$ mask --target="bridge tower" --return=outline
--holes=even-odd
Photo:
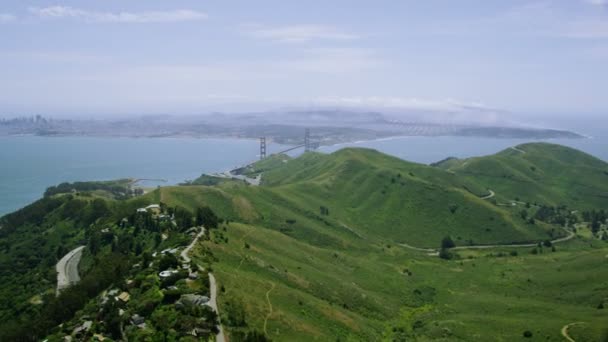
[[[305,130],[305,137],[304,142],[305,152],[308,152],[312,150],[311,146],[310,135],[310,130],[311,129],[307,128]]]
[[[260,137],[260,160],[262,160],[266,158],[266,137]]]

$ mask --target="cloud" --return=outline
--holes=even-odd
[[[608,0],[585,0],[585,2],[586,2],[593,5],[604,6],[608,5]]]
[[[0,13],[0,23],[6,23],[11,22],[17,19],[16,18],[14,15],[6,13]]]
[[[503,110],[489,107],[480,102],[449,99],[423,99],[410,97],[369,96],[371,97],[333,97],[317,98],[313,103],[318,106],[325,107],[334,107],[359,110],[369,110],[381,112],[390,120],[401,121],[422,121],[428,123],[459,124],[472,123],[489,125],[513,123],[508,118],[509,113]]]
[[[33,7],[29,8],[30,13],[42,19],[54,19],[69,18],[81,20],[88,22],[109,23],[165,23],[191,21],[203,20],[207,18],[206,14],[198,11],[183,9],[164,11],[123,12],[107,12],[91,11],[65,6],[52,6],[41,8]]]
[[[319,25],[291,25],[293,26],[288,26],[273,28],[266,28],[254,27],[247,34],[255,38],[263,39],[285,43],[300,43],[309,42],[315,40],[354,40],[360,38],[356,35],[344,32],[334,27]]]

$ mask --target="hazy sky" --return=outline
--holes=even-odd
[[[155,1],[151,0],[47,1],[1,0],[0,5],[0,114],[33,114],[70,115],[171,113],[186,114],[206,111],[289,106],[340,106],[447,110],[485,107],[526,115],[530,113],[573,115],[589,114],[602,115],[608,108],[608,0],[520,1],[509,0],[329,1],[258,0],[254,1]]]

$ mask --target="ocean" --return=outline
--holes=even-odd
[[[34,136],[0,137],[0,215],[14,211],[40,198],[47,187],[68,181],[108,180],[122,178],[167,179],[166,184],[176,184],[185,180],[194,179],[204,173],[225,171],[258,159],[259,145],[258,140],[232,139],[157,138],[40,137]],[[452,137],[402,137],[390,139],[360,142],[321,147],[319,151],[329,153],[348,146],[373,148],[406,160],[428,164],[451,156],[460,158],[492,154],[509,147],[532,140]],[[597,136],[591,139],[555,140],[548,141],[576,148],[608,161],[608,136]],[[268,154],[285,149],[283,145],[268,143]]]

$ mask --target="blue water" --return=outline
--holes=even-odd
[[[167,179],[167,184],[176,184],[188,179],[192,180],[204,173],[224,171],[258,159],[259,145],[258,140],[228,139],[156,138],[152,139],[128,138],[54,137],[21,136],[19,137],[0,137],[0,215],[13,211],[24,206],[41,197],[47,187],[67,181],[106,180],[125,178]],[[268,154],[285,146],[276,144],[269,144]]]
[[[197,177],[201,174],[228,170],[256,159],[259,149],[258,140],[224,139],[165,138],[99,138],[77,137],[46,137],[23,136],[19,137],[0,137],[0,215],[16,210],[39,198],[47,187],[66,181],[105,180],[124,178],[142,178],[167,179],[169,184],[174,184]],[[531,140],[475,138],[436,137],[406,137],[394,139],[346,144],[320,148],[324,152],[331,152],[346,146],[369,147],[413,162],[430,163],[450,156],[465,157],[492,154],[504,149]],[[574,147],[608,161],[608,135],[582,140],[552,140],[552,142]],[[269,143],[269,153],[278,151],[285,146]]]

